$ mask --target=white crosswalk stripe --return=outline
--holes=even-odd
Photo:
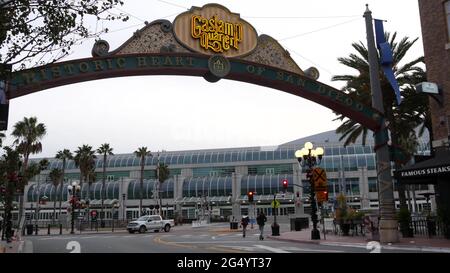
[[[256,247],[270,251],[276,253],[289,253],[291,252],[278,248],[276,248],[264,245],[255,245],[255,247]]]

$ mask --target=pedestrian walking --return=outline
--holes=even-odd
[[[256,220],[259,227],[260,233],[259,239],[262,240],[264,239],[263,235],[265,222],[267,221],[267,219],[264,213],[261,211]]]
[[[248,225],[249,221],[249,220],[248,216],[243,216],[241,220],[241,225],[243,229],[243,236],[245,239],[246,235],[246,229]]]

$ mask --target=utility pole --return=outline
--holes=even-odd
[[[389,137],[385,122],[383,122],[380,129],[376,132],[374,132],[376,157],[377,161],[377,175],[379,187],[379,204],[380,220],[379,224],[380,242],[382,243],[399,242],[398,229],[398,223],[396,217],[391,171],[391,167],[389,154],[388,141]],[[370,79],[372,98],[372,107],[384,115],[384,108],[379,76],[378,54],[375,45],[373,27],[372,13],[366,3],[366,10],[364,14],[366,26],[370,74]]]

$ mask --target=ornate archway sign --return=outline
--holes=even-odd
[[[280,90],[315,102],[346,116],[377,132],[384,117],[374,109],[356,100],[343,92],[317,81],[318,73],[314,67],[304,71],[299,67],[277,41],[266,35],[258,35],[251,25],[221,5],[215,4],[208,4],[200,8],[194,7],[176,17],[173,24],[166,20],[156,20],[135,33],[132,37],[116,50],[109,52],[108,42],[101,40],[96,42],[92,51],[93,57],[51,64],[30,69],[14,72],[8,88],[8,98],[12,99],[49,88],[85,81],[115,77],[142,75],[177,75],[200,76],[211,82],[219,81],[221,78],[251,83]]]

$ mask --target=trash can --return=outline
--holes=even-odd
[[[32,235],[33,233],[33,225],[30,224],[26,225],[27,236],[28,235]]]
[[[230,229],[233,230],[237,230],[238,228],[238,222],[230,222]]]
[[[299,217],[295,218],[291,218],[290,221],[291,227],[291,231],[302,231],[300,230],[305,229],[309,228],[309,219],[306,217],[302,218]]]
[[[429,237],[434,236],[436,236],[436,223],[434,219],[427,219],[427,223],[428,233]]]
[[[272,236],[280,236],[280,230],[279,232],[280,226],[276,223],[275,223],[271,225],[272,232]]]

